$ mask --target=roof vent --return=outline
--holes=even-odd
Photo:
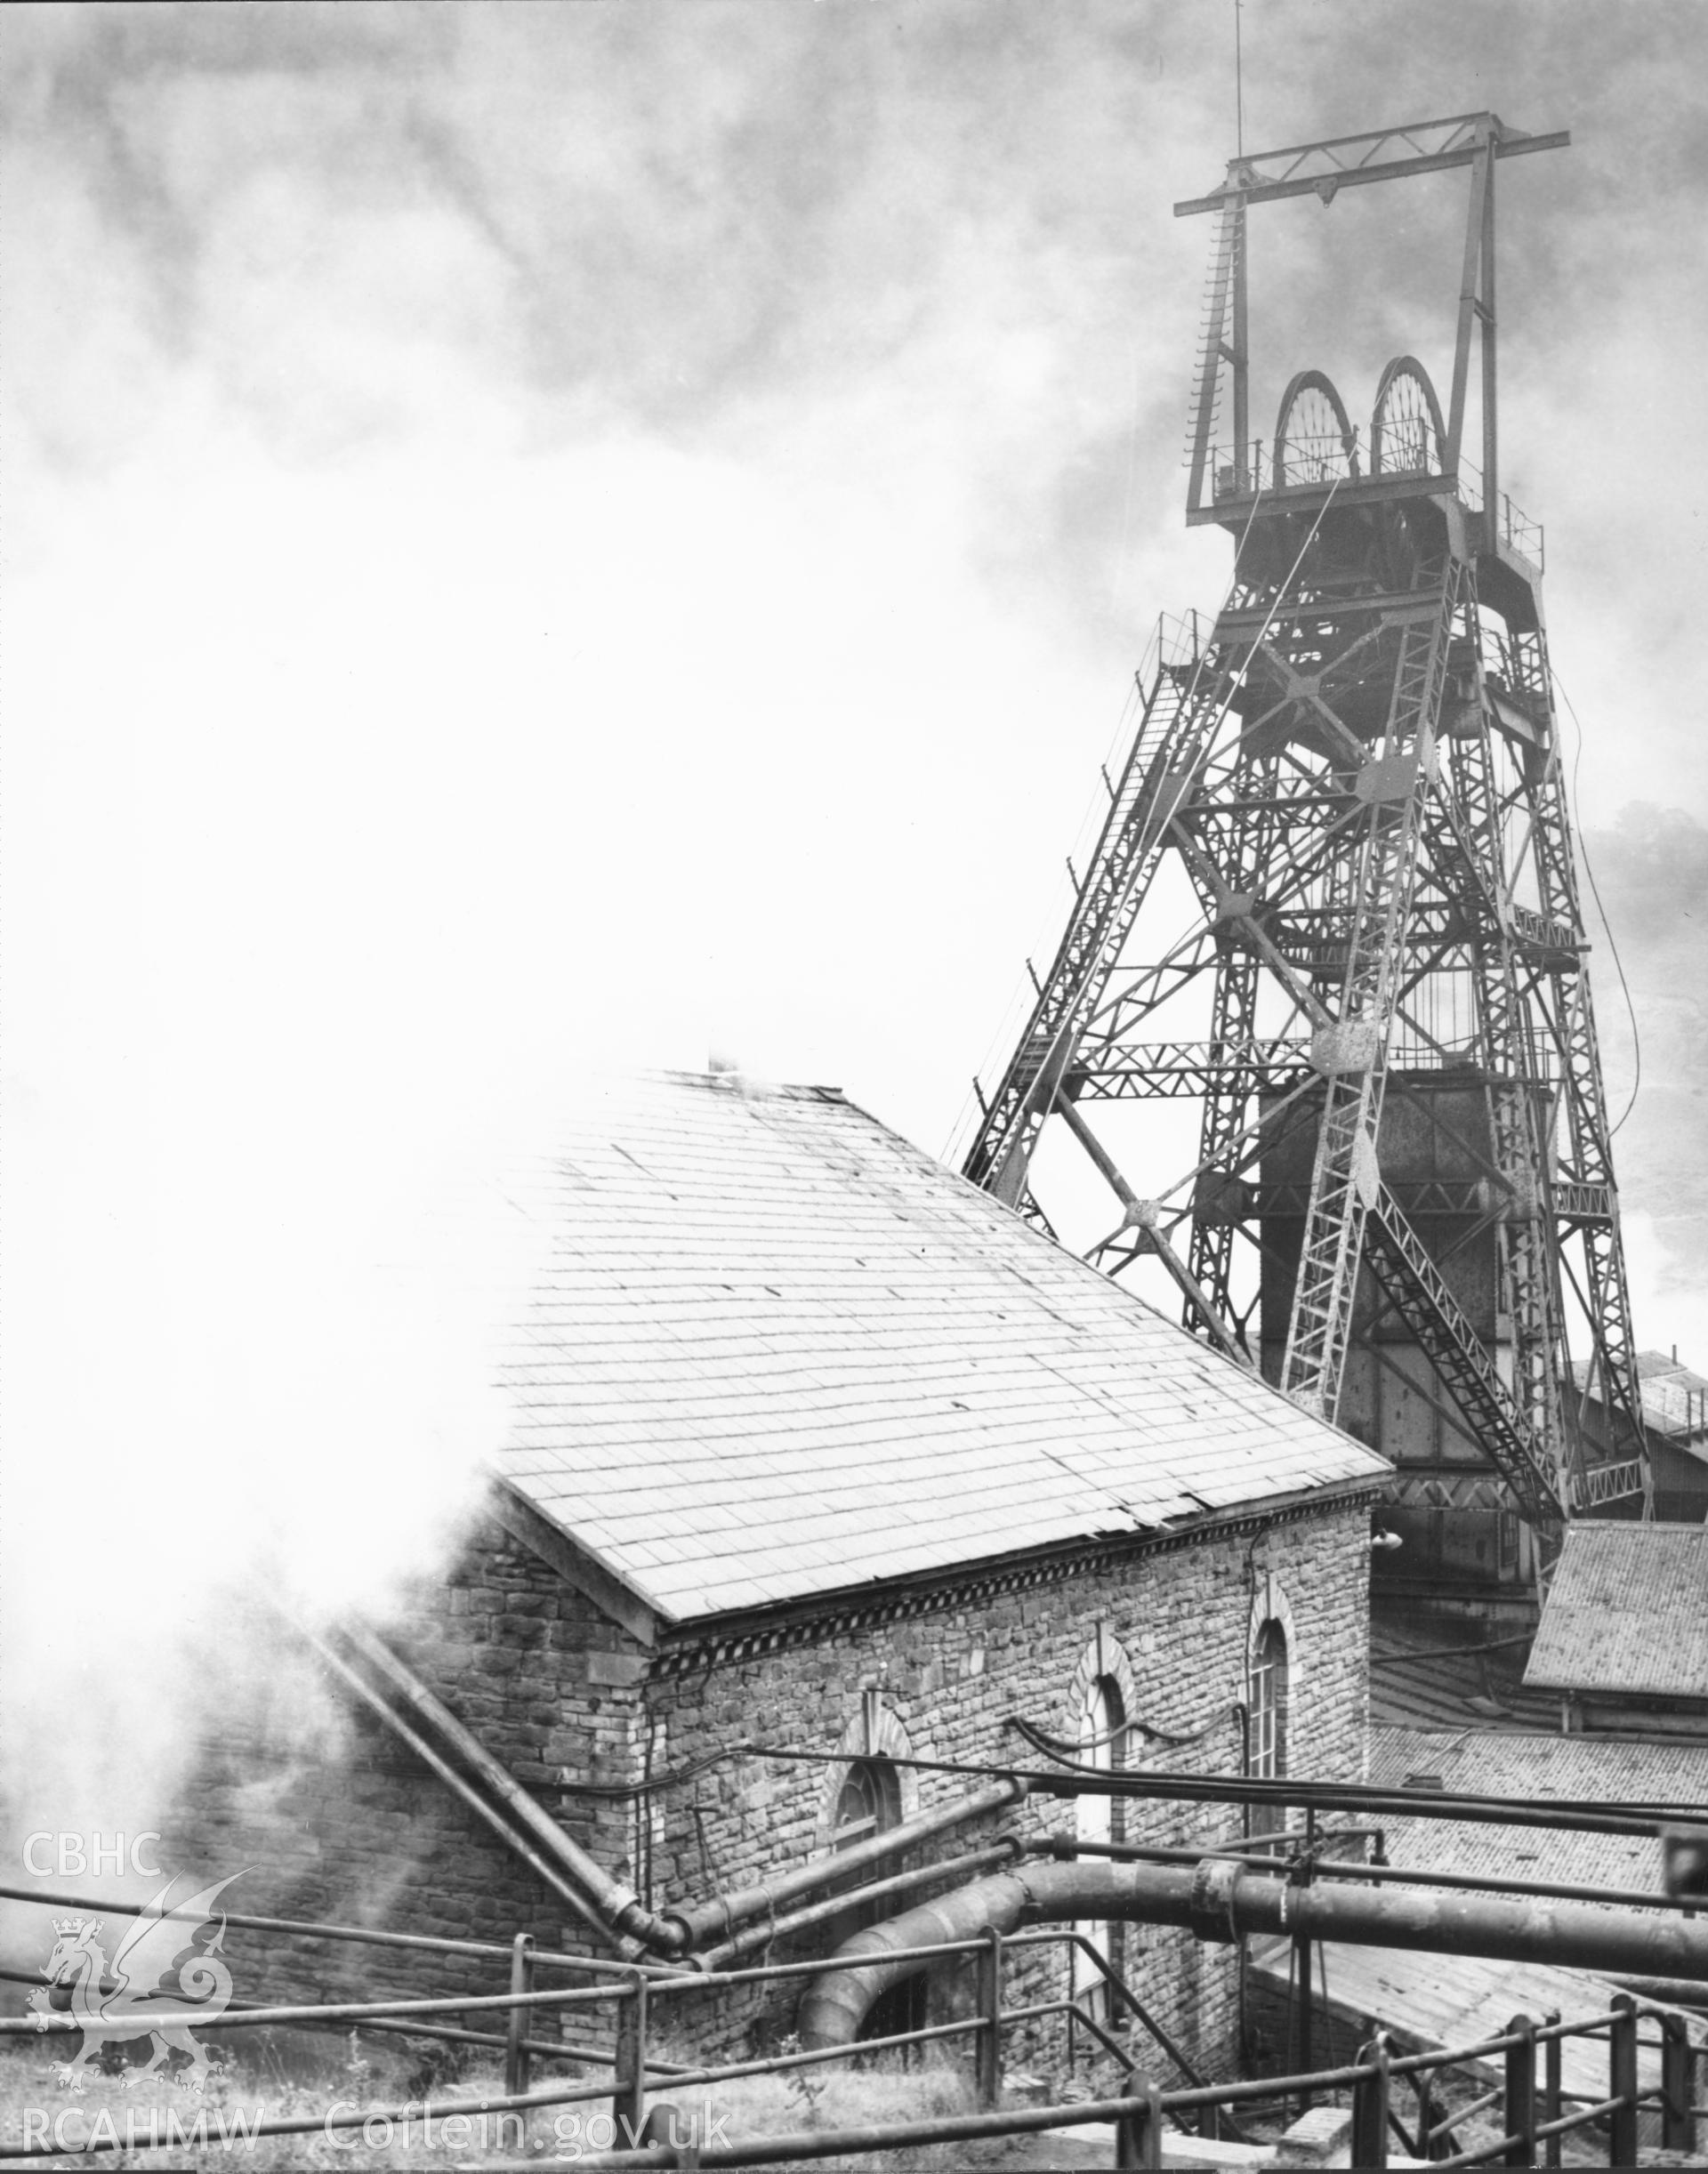
[[[1445,1793],[1445,1780],[1440,1773],[1413,1771],[1406,1775],[1405,1785],[1408,1789]]]

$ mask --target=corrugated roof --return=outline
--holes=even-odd
[[[1708,1526],[1581,1521],[1567,1528],[1527,1668],[1526,1684],[1562,1688],[1708,1698]]]
[[[1708,1808],[1708,1743],[1672,1744],[1601,1740],[1579,1735],[1524,1735],[1467,1728],[1450,1733],[1374,1726],[1371,1731],[1370,1779],[1378,1785],[1403,1785],[1414,1775],[1438,1776],[1447,1794],[1636,1802]],[[1660,1846],[1656,1839],[1418,1818],[1395,1817],[1383,1820],[1389,1859],[1406,1868],[1636,1888],[1661,1892]]]
[[[1318,1949],[1318,1967],[1334,2020],[1362,2039],[1374,2023],[1390,2033],[1400,2054],[1474,2044],[1501,2036],[1519,2014],[1539,2023],[1556,2012],[1567,2022],[1607,2014],[1617,1986],[1590,1973],[1556,1966],[1454,1954],[1447,1968],[1439,1955],[1335,1943]],[[1563,2090],[1592,2103],[1608,2095],[1608,2047],[1606,2036],[1561,2041],[1561,2081]],[[1281,2000],[1289,1997],[1290,1940],[1253,1941],[1248,1966],[1258,1981]],[[1659,2086],[1661,2062],[1650,2032],[1640,2041],[1639,2079],[1645,2090]],[[1497,2081],[1503,2073],[1503,2056],[1494,2055],[1464,2064],[1467,2071]],[[1700,2046],[1708,2036],[1701,2019],[1687,2014],[1686,2028],[1692,2043]]]
[[[576,1122],[558,1157],[517,1180],[516,1203],[543,1224],[547,1263],[505,1371],[515,1409],[501,1472],[514,1487],[669,1619],[724,1613],[1078,1539],[1153,1530],[1198,1514],[1338,1482],[1385,1479],[1384,1461],[1214,1353],[832,1091],[792,1088],[757,1093],[671,1074],[632,1082]]]
[[[1633,1355],[1645,1427],[1667,1439],[1671,1445],[1697,1455],[1708,1454],[1708,1380],[1666,1353],[1648,1349]],[[1598,1389],[1588,1387],[1594,1361],[1585,1359],[1573,1363],[1572,1373],[1579,1390],[1588,1390],[1592,1403],[1605,1402]]]
[[[1372,1720],[1404,1727],[1444,1730],[1465,1727],[1543,1733],[1558,1727],[1559,1701],[1556,1693],[1522,1687],[1520,1679],[1528,1650],[1524,1638],[1478,1640],[1463,1623],[1425,1617],[1407,1620],[1390,1607],[1374,1609],[1371,1629],[1370,1712]]]

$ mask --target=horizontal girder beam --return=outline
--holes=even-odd
[[[1492,113],[1480,113],[1285,148],[1282,150],[1239,157],[1229,163],[1228,180],[1206,197],[1176,202],[1172,208],[1177,218],[1217,211],[1231,199],[1245,205],[1315,193],[1327,202],[1341,188],[1402,178],[1470,165],[1491,136],[1499,158],[1570,146],[1568,130],[1534,134],[1506,129]]]

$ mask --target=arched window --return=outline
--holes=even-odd
[[[900,1773],[890,1756],[878,1753],[849,1761],[834,1805],[828,1845],[834,1854],[852,1849],[899,1824],[904,1813]],[[862,2038],[883,2037],[923,2027],[926,2019],[927,1980],[923,1968],[881,1994],[869,2009],[859,2033]],[[826,1929],[831,1946],[895,1912],[893,1900],[856,1901]],[[898,1860],[851,1874],[850,1880],[872,1880],[899,1868]],[[903,2058],[909,2062],[919,2057],[917,2049],[906,2049]],[[863,1737],[869,1743],[874,1734],[869,1718]]]
[[[892,1759],[881,1755],[850,1762],[839,1793],[833,1821],[831,1848],[835,1853],[850,1849],[899,1824],[901,1814],[901,1794],[898,1776]]]
[[[1088,1682],[1076,1725],[1078,1764],[1103,1770],[1115,1770],[1126,1763],[1122,1729],[1127,1718],[1119,1685],[1112,1676],[1098,1675]],[[1100,2021],[1107,2019],[1110,2006],[1108,1982],[1092,1957],[1076,1945],[1072,1952],[1072,1996]],[[1086,1793],[1075,1799],[1076,1836],[1080,1843],[1106,1844],[1116,1840],[1114,1798]],[[1085,1920],[1074,1928],[1114,1969],[1121,1968],[1116,1948],[1118,1928],[1108,1922]]]
[[[1249,1774],[1260,1779],[1279,1778],[1287,1773],[1287,1732],[1289,1658],[1285,1631],[1278,1621],[1271,1617],[1261,1623],[1253,1642],[1249,1664],[1248,1707],[1250,1718]]]

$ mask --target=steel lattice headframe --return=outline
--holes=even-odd
[[[1497,488],[1493,198],[1497,160],[1567,141],[1515,133],[1486,113],[1237,161],[1218,193],[1176,209],[1217,213],[1205,333],[1188,434],[1188,523],[1219,522],[1238,539],[1234,585],[1213,625],[1158,643],[1140,676],[1140,716],[1096,848],[1023,1035],[982,1104],[966,1175],[1041,1221],[1032,1157],[1047,1120],[1059,1117],[1120,1203],[1120,1223],[1089,1255],[1109,1272],[1157,1261],[1179,1287],[1187,1325],[1245,1364],[1261,1364],[1301,1405],[1343,1421],[1349,1353],[1358,1350],[1450,1423],[1459,1458],[1401,1473],[1414,1502],[1504,1502],[1550,1544],[1564,1516],[1610,1504],[1647,1512],[1651,1501],[1609,1142],[1541,601],[1542,537]],[[1326,376],[1305,370],[1285,388],[1272,442],[1248,438],[1245,221],[1251,204],[1463,165],[1472,174],[1453,382],[1446,417],[1421,364],[1401,356],[1381,375],[1366,440]],[[1203,1101],[1198,1162],[1166,1195],[1151,1198],[1124,1174],[1104,1105],[1172,1096]],[[1460,455],[1478,348],[1482,476]],[[1591,1388],[1622,1437],[1587,1446],[1578,1420]],[[1567,1344],[1570,1316],[1590,1341],[1590,1384],[1574,1384]],[[1213,440],[1229,382],[1232,439]]]

